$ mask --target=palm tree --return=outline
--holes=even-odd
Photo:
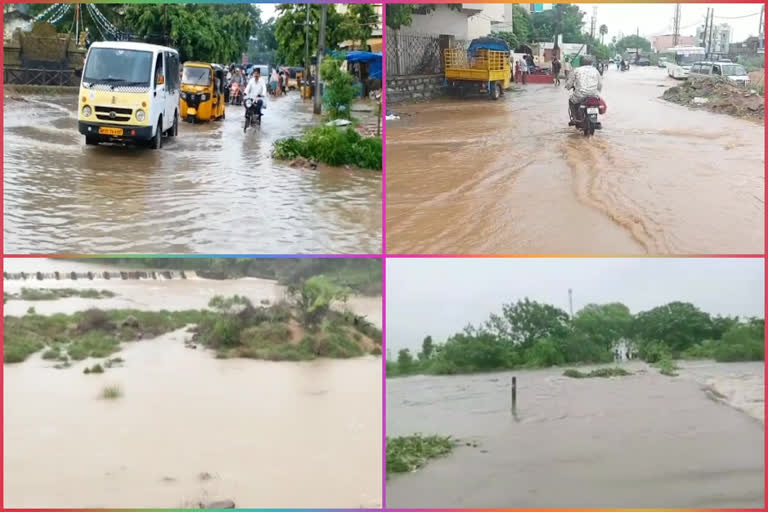
[[[601,44],[604,44],[604,40],[605,34],[606,36],[608,32],[608,28],[607,25],[603,24],[599,27],[599,31],[601,38]]]

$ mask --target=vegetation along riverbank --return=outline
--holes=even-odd
[[[22,317],[6,316],[4,328],[4,363],[20,362],[42,349],[44,359],[59,361],[58,368],[67,367],[71,362],[89,358],[106,358],[119,351],[122,343],[148,339],[193,324],[193,335],[188,342],[190,349],[200,345],[216,351],[219,358],[242,357],[277,361],[288,360],[310,360],[318,357],[341,358],[359,357],[366,354],[381,355],[382,332],[362,317],[333,310],[333,305],[346,299],[348,290],[321,276],[314,276],[289,289],[289,300],[271,304],[266,301],[257,306],[241,296],[211,298],[208,310],[168,311],[108,310],[92,309],[71,314],[39,315],[32,309]]]
[[[251,277],[276,280],[281,284],[287,286],[300,284],[304,280],[312,276],[321,275],[336,285],[344,287],[355,293],[374,296],[381,294],[381,279],[382,271],[380,259],[355,258],[120,258],[98,259],[90,258],[82,261],[98,264],[115,265],[130,268],[138,268],[196,271],[200,277],[212,279],[229,279]]]
[[[633,315],[623,303],[589,304],[571,317],[564,311],[554,306],[526,299],[502,306],[502,314],[491,314],[486,322],[478,326],[471,325],[440,343],[428,336],[423,340],[421,349],[415,356],[406,348],[398,352],[395,360],[387,361],[387,377],[421,374],[448,375],[522,368],[535,368],[579,364],[609,363],[615,361],[618,351],[627,352],[649,363],[657,364],[662,374],[673,376],[675,372],[673,359],[713,359],[719,362],[754,361],[764,359],[764,319],[726,316],[713,316],[686,302],[672,302]]]

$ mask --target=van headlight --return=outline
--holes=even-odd
[[[90,106],[86,105],[85,105],[82,110],[82,115],[85,117],[90,117],[92,113],[92,110]]]
[[[136,118],[139,122],[143,122],[145,120],[146,116],[144,110],[141,110],[141,109],[136,112]]]
[[[207,101],[209,99],[209,95],[207,94],[202,94],[201,97],[201,101]]]

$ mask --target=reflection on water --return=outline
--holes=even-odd
[[[553,86],[530,85],[498,102],[481,99],[448,100],[392,107],[403,117],[387,124],[387,219],[388,251],[396,253],[564,253],[603,254],[757,253],[762,251],[764,224],[764,128],[756,123],[686,108],[658,99],[664,89],[658,85],[674,85],[656,68],[606,75],[603,93],[608,105],[603,130],[588,140],[567,125],[566,92]]]
[[[381,506],[382,461],[381,456],[381,359],[372,357],[293,363],[276,363],[243,359],[218,360],[210,351],[184,348],[185,329],[151,340],[125,344],[119,356],[125,360],[124,367],[107,370],[103,375],[86,375],[81,371],[94,361],[83,361],[66,370],[55,370],[37,354],[24,363],[4,366],[4,490],[6,507],[165,508],[187,507],[222,499],[233,499],[238,507],[305,507],[348,508]],[[25,283],[29,286],[95,287],[113,290],[119,296],[106,300],[71,299],[35,302],[9,301],[5,313],[19,312],[32,304],[40,312],[69,312],[90,307],[129,307],[151,310],[203,307],[213,295],[238,293],[254,300],[279,298],[282,288],[270,281],[255,279],[220,281],[193,279],[155,282],[139,281],[59,282]],[[97,399],[103,385],[119,385],[125,396],[113,402]],[[61,270],[95,266],[74,262],[47,261]],[[14,261],[5,266],[18,267],[47,260]],[[360,299],[366,308],[378,301],[380,322],[381,299]]]
[[[270,158],[272,143],[279,138],[296,135],[313,122],[311,106],[293,94],[270,102],[262,129],[243,135],[240,107],[231,107],[224,121],[197,125],[181,124],[179,138],[168,142],[161,151],[114,146],[86,147],[77,131],[75,97],[34,97],[24,101],[6,96],[4,117],[5,251],[11,253],[290,253],[377,253],[381,246],[381,173],[330,168],[314,170],[296,169]]]
[[[443,434],[478,441],[479,448],[459,447],[452,455],[429,463],[421,472],[390,479],[387,488],[387,505],[393,507],[499,507],[678,507],[682,508],[761,507],[764,499],[763,468],[764,429],[762,423],[737,409],[711,400],[702,388],[717,375],[752,375],[738,395],[762,398],[763,363],[716,364],[700,363],[697,371],[686,366],[679,378],[667,378],[642,363],[630,363],[625,367],[637,373],[629,377],[610,379],[570,379],[562,376],[562,369],[517,371],[518,422],[510,412],[510,373],[447,377],[416,377],[387,380],[387,436],[396,436],[418,432]]]

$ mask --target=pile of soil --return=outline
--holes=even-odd
[[[666,90],[662,97],[667,101],[695,108],[702,108],[714,112],[723,113],[738,117],[752,119],[762,122],[764,118],[764,99],[756,90],[737,85],[725,78],[715,77],[696,78],[691,77],[684,83]]]

